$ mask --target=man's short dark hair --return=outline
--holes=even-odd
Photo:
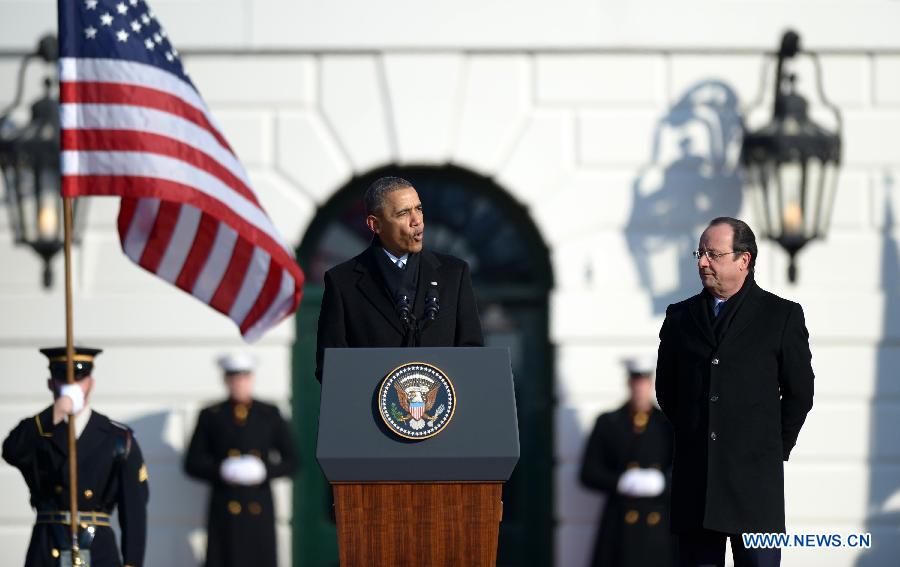
[[[754,276],[755,270],[755,265],[757,258],[757,245],[755,235],[749,225],[745,221],[730,217],[717,217],[710,222],[708,227],[723,224],[730,226],[733,230],[733,243],[732,247],[735,254],[746,252],[750,253],[751,257],[749,265],[749,274]]]
[[[388,194],[396,190],[414,187],[409,181],[400,177],[386,176],[376,179],[367,189],[364,196],[364,201],[366,216],[379,214],[383,208],[385,200]]]

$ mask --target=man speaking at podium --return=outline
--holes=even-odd
[[[398,177],[381,177],[371,184],[364,195],[366,224],[373,234],[371,245],[356,257],[329,270],[324,276],[325,288],[318,326],[316,365],[316,378],[321,382],[324,349],[342,347],[483,346],[483,336],[467,263],[455,257],[423,250],[425,224],[422,204],[411,182]]]

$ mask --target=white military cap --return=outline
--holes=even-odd
[[[627,371],[631,374],[649,375],[654,373],[656,368],[656,356],[635,356],[624,359],[623,362],[625,364]]]
[[[255,357],[247,352],[242,351],[238,351],[225,354],[219,357],[217,361],[219,365],[225,373],[237,373],[252,372],[255,370],[257,361]]]

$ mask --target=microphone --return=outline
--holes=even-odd
[[[427,291],[425,301],[425,317],[427,321],[434,321],[438,315],[440,310],[438,291],[436,282],[431,282]]]
[[[411,314],[411,306],[408,292],[404,289],[398,289],[395,300],[395,309],[400,319],[405,325],[409,325]]]

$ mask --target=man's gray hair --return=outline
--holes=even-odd
[[[413,188],[413,185],[405,179],[399,177],[388,176],[377,179],[368,187],[364,195],[364,203],[366,216],[379,214],[382,210],[384,206],[385,200],[388,194],[396,190],[407,188]]]

